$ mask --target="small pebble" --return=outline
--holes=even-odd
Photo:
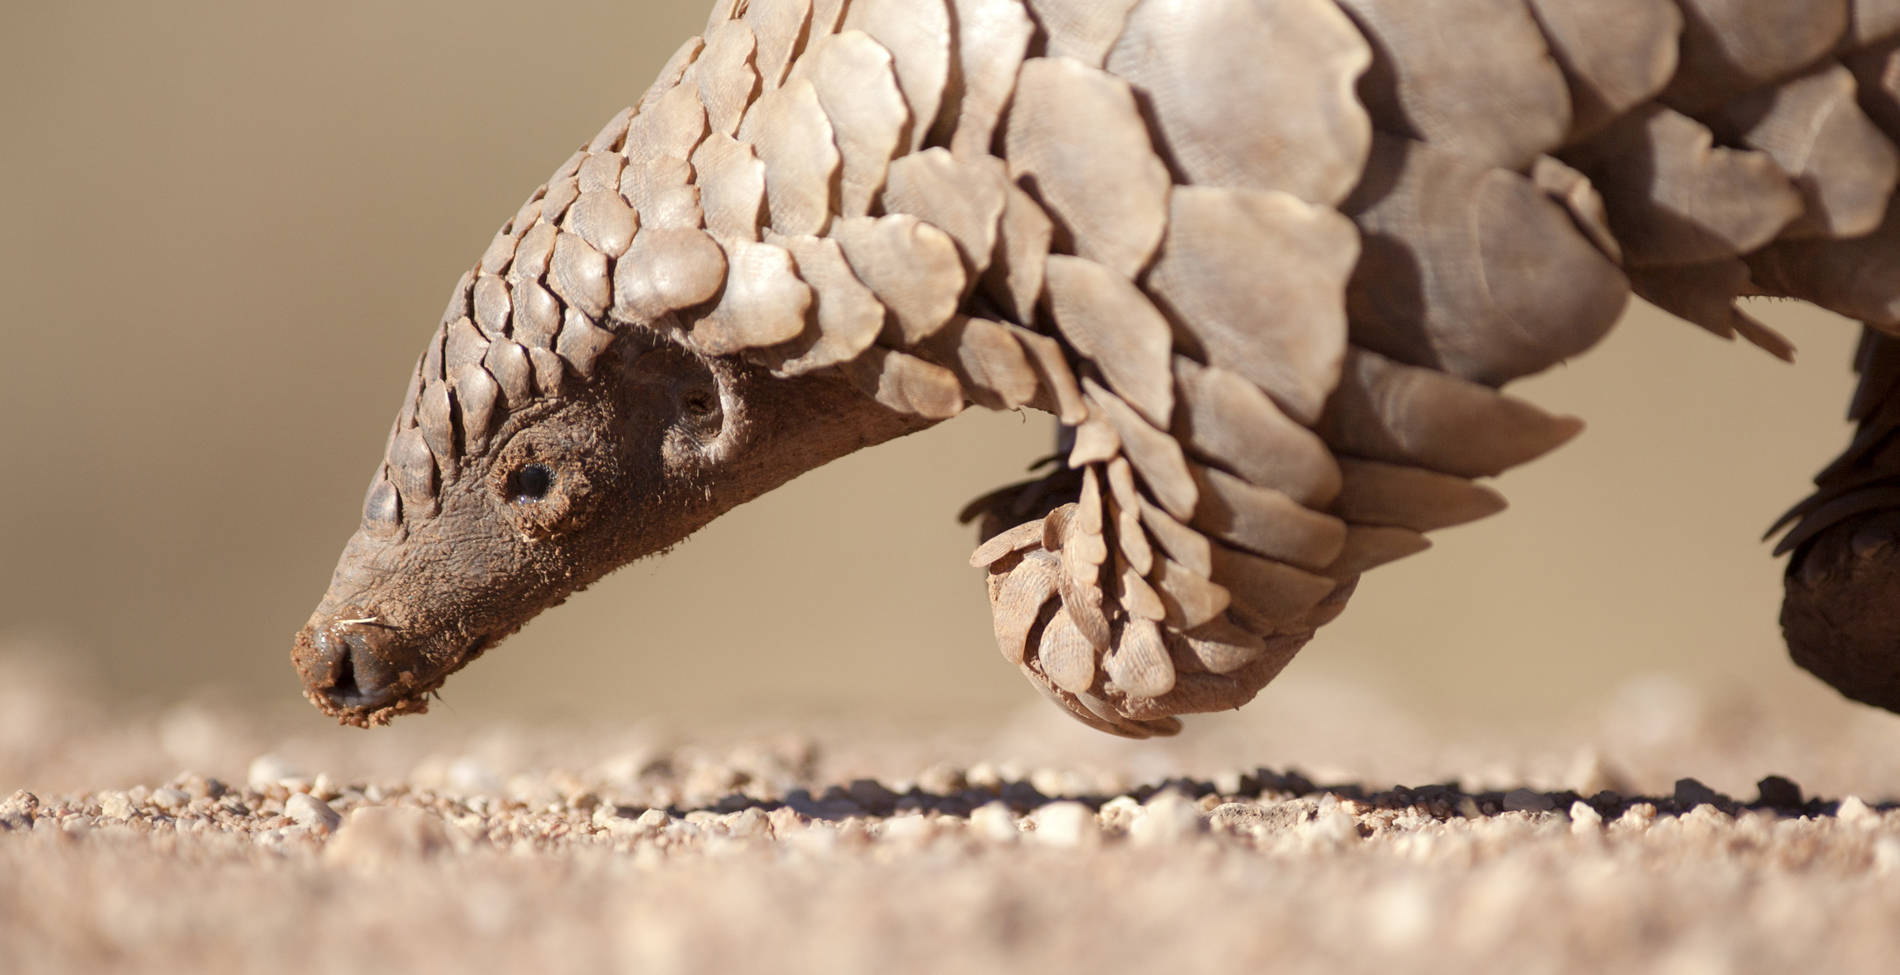
[[[781,806],[768,813],[767,819],[773,834],[782,838],[791,833],[806,828],[807,822],[796,810],[789,806]]]
[[[1101,806],[1098,817],[1103,827],[1126,831],[1141,814],[1141,804],[1130,796],[1122,795],[1109,800]]]
[[[1757,782],[1759,796],[1757,804],[1777,809],[1794,809],[1805,805],[1805,800],[1799,785],[1787,778],[1779,775],[1770,775]]]
[[[897,795],[875,780],[866,778],[853,780],[845,791],[854,802],[866,809],[875,811],[888,809],[895,803]]]
[[[1094,810],[1081,803],[1072,801],[1059,801],[1047,804],[1037,810],[1033,817],[1036,827],[1033,835],[1039,842],[1060,847],[1079,847],[1101,837]]]
[[[985,762],[971,766],[965,774],[965,779],[970,787],[987,791],[996,791],[1003,785],[1003,778],[995,765]]]
[[[170,787],[164,787],[153,791],[152,800],[154,804],[168,812],[175,813],[185,808],[190,801],[190,796],[180,789]]]
[[[1726,802],[1726,797],[1693,778],[1681,778],[1675,783],[1674,798],[1677,805],[1685,811],[1702,804],[1720,805]]]
[[[301,774],[289,761],[279,756],[268,753],[255,757],[249,765],[246,781],[250,789],[261,792]]]
[[[122,820],[130,818],[134,812],[134,808],[129,796],[121,792],[107,792],[100,796],[101,817],[107,819]]]
[[[1242,834],[1250,834],[1266,826],[1268,817],[1266,811],[1256,804],[1247,802],[1227,802],[1216,807],[1208,813],[1208,825],[1210,829]]]
[[[938,832],[932,820],[920,815],[908,815],[888,819],[883,823],[882,836],[886,841],[909,846],[917,846],[932,838]]]
[[[320,834],[327,834],[335,831],[341,821],[340,815],[325,802],[307,793],[294,793],[285,801],[285,815],[298,824]]]
[[[727,817],[724,824],[729,836],[740,838],[765,838],[770,836],[771,825],[767,815],[761,808],[751,807]]]
[[[1007,842],[1016,840],[1021,832],[1016,817],[1005,803],[994,801],[975,808],[969,815],[969,822],[972,832],[981,837],[996,842]]]
[[[1857,796],[1850,795],[1841,800],[1837,807],[1836,818],[1842,823],[1862,827],[1878,826],[1881,816],[1863,800]]]
[[[966,784],[962,770],[955,766],[947,763],[938,763],[924,770],[918,777],[917,784],[922,790],[937,796],[947,796],[964,788]]]
[[[1602,817],[1593,806],[1580,800],[1572,803],[1569,812],[1572,834],[1583,835],[1594,835],[1600,831],[1603,821]]]
[[[1159,794],[1145,805],[1141,814],[1130,826],[1130,840],[1138,845],[1159,845],[1179,842],[1199,832],[1203,827],[1199,804],[1170,789]]]
[[[1648,827],[1656,821],[1658,811],[1654,804],[1647,802],[1638,802],[1630,805],[1619,818],[1617,822],[1619,826],[1628,829],[1642,829]]]

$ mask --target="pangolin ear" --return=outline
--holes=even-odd
[[[716,460],[727,448],[733,392],[728,371],[716,368],[713,363],[678,346],[664,344],[638,354],[631,364],[631,381],[641,392],[647,410],[659,410],[664,418],[666,448],[669,454],[687,449]]]

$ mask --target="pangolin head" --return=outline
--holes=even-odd
[[[309,700],[344,723],[365,727],[426,708],[427,697],[451,674],[539,613],[622,564],[668,548],[728,509],[847,452],[929,425],[878,406],[832,370],[781,376],[738,351],[722,353],[696,321],[724,308],[725,251],[749,245],[718,244],[701,232],[656,231],[652,248],[631,240],[637,224],[624,202],[575,193],[572,162],[498,236],[478,267],[465,276],[419,362],[365,499],[362,520],[341,555],[327,593],[295,639],[292,656]]]

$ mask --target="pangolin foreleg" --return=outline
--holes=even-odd
[[[1783,520],[1793,526],[1776,551],[1792,553],[1786,575],[1781,624],[1793,660],[1853,699],[1900,712],[1900,437],[1900,340],[1870,328],[1864,330],[1856,364],[1860,379],[1849,413],[1859,426],[1849,448],[1816,477],[1816,491]]]

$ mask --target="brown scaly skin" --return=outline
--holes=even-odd
[[[1849,518],[1827,529],[1792,555],[1787,572],[1781,623],[1792,660],[1854,700],[1900,713],[1900,600],[1894,597],[1900,590],[1900,511],[1888,509]]]
[[[427,709],[427,695],[458,669],[535,616],[622,564],[663,551],[727,511],[841,455],[929,426],[930,421],[885,410],[836,375],[781,379],[735,359],[701,357],[639,328],[623,329],[587,383],[570,378],[559,397],[541,400],[507,418],[482,455],[465,458],[441,485],[441,512],[380,538],[360,528],[346,546],[324,599],[298,635],[291,655],[310,701],[343,723],[364,728]],[[523,498],[523,468],[542,463],[552,476],[544,497]]]

